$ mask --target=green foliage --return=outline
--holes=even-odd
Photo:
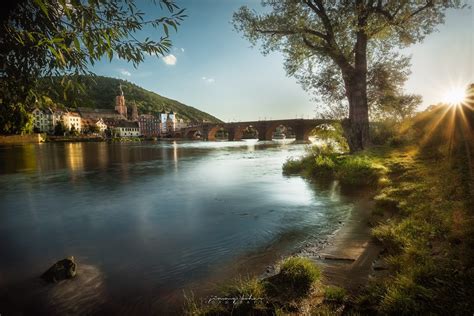
[[[271,299],[281,302],[288,302],[300,300],[309,294],[315,282],[319,280],[321,275],[320,269],[308,258],[294,257],[290,257],[282,262],[280,266],[280,272],[276,275],[266,279],[264,283],[265,291]]]
[[[325,301],[337,303],[343,303],[346,296],[346,290],[342,288],[335,286],[327,286],[324,291],[324,297]]]
[[[398,120],[410,115],[420,102],[420,96],[404,95],[402,89],[409,74],[409,58],[400,55],[399,48],[421,41],[425,36],[433,31],[438,24],[444,22],[445,9],[462,7],[460,1],[432,1],[425,3],[414,1],[403,1],[397,5],[392,1],[302,1],[285,0],[281,1],[261,1],[265,9],[261,13],[244,6],[234,13],[233,20],[235,29],[243,34],[253,45],[260,44],[265,55],[274,50],[284,53],[286,71],[289,76],[295,76],[305,89],[313,92],[323,109],[322,114],[333,118],[349,117],[343,128],[352,152],[366,148],[368,141],[369,107],[373,117],[384,118],[388,116]]]
[[[69,134],[73,136],[77,136],[79,135],[79,131],[77,131],[74,125],[72,125],[69,131]]]
[[[33,119],[31,115],[27,112],[24,105],[20,103],[15,103],[8,106],[0,102],[0,134],[25,134],[33,132]]]
[[[55,126],[54,131],[54,135],[59,136],[63,136],[65,132],[65,128],[63,123],[61,122],[63,121],[58,121]]]
[[[417,147],[409,149],[403,148],[401,155],[384,155],[385,163],[389,168],[390,184],[375,197],[377,212],[386,211],[393,212],[391,218],[381,217],[372,234],[384,248],[382,260],[388,265],[388,275],[376,279],[359,299],[357,305],[362,311],[369,306],[370,313],[389,315],[451,314],[458,315],[470,313],[474,302],[472,298],[474,277],[472,270],[474,255],[472,251],[474,243],[474,216],[472,212],[472,195],[469,156],[473,147],[471,130],[474,122],[467,109],[462,106],[454,107],[438,106],[421,113],[406,123],[405,136],[410,137]],[[437,150],[437,155],[426,155],[428,150]]]
[[[291,159],[287,160],[283,166],[283,173],[288,175],[293,174],[302,174],[308,177],[317,178],[326,178],[330,177],[339,180],[342,184],[355,185],[378,185],[380,180],[385,172],[385,168],[366,155],[343,155],[331,152],[326,149],[313,149],[320,148],[315,146],[306,156],[298,160]]]
[[[142,62],[147,54],[159,57],[165,55],[171,47],[168,27],[176,29],[185,16],[183,11],[171,0],[156,1],[168,14],[162,17],[149,17],[137,7],[134,0],[86,1],[25,0],[9,3],[3,8],[0,29],[0,36],[2,64],[2,72],[0,76],[0,109],[13,115],[2,116],[3,120],[0,125],[0,133],[20,133],[29,128],[22,112],[40,104],[43,95],[48,94],[50,85],[45,90],[38,87],[38,78],[48,78],[55,75],[64,77],[61,83],[65,90],[79,89],[82,87],[74,85],[68,76],[89,73],[88,68],[104,57],[112,60],[114,56],[132,63],[135,67]],[[164,35],[156,40],[148,38],[140,40],[133,35],[146,26],[163,30]]]
[[[380,176],[384,171],[383,167],[378,165],[372,160],[366,156],[346,156],[338,160],[338,165],[336,173],[336,177],[342,182],[340,183],[351,184],[376,185],[378,180]]]
[[[334,149],[340,152],[349,152],[349,148],[346,138],[345,140],[343,129],[340,123],[334,123],[332,124],[324,124],[317,127],[312,131],[312,135],[323,141],[326,145],[328,147],[332,149],[334,146]]]

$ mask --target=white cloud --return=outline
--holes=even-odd
[[[185,51],[184,48],[179,49],[182,51],[180,52],[184,52]]]
[[[162,60],[163,60],[165,64],[170,65],[175,65],[177,61],[177,59],[173,54],[169,54],[171,55],[168,55],[162,58]]]
[[[215,81],[215,79],[213,78],[209,78],[204,76],[200,78],[207,83],[214,83]]]
[[[125,76],[129,76],[130,78],[131,74],[131,73],[125,69],[121,69],[117,70],[123,75]]]

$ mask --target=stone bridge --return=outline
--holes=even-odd
[[[205,123],[198,125],[185,128],[181,132],[181,136],[185,138],[193,138],[196,134],[200,134],[202,139],[211,140],[216,140],[216,134],[219,130],[223,129],[228,132],[228,140],[233,141],[242,140],[243,132],[247,127],[254,127],[258,132],[258,140],[272,140],[273,134],[278,126],[284,126],[292,129],[297,141],[307,141],[310,133],[313,129],[319,125],[333,123],[335,120],[315,119],[284,119],[282,120],[249,121],[245,122],[217,123]]]

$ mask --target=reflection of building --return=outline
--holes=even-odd
[[[143,114],[138,117],[138,122],[139,126],[140,134],[146,137],[158,137],[161,129],[160,121],[159,118],[156,117],[150,114]]]
[[[129,121],[123,120],[115,123],[113,128],[113,132],[115,137],[139,137],[140,135],[139,127],[138,122],[133,122]]]
[[[79,132],[82,130],[82,122],[79,113],[75,112],[67,112],[62,115],[63,120],[63,123],[66,129],[66,130],[70,130],[74,129]]]

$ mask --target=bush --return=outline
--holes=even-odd
[[[283,168],[283,173],[287,175],[294,174],[296,174],[302,171],[303,167],[302,162],[301,160],[295,160],[292,158],[290,158],[284,163]]]
[[[332,156],[328,156],[318,155],[315,159],[315,168],[321,171],[332,172],[334,169],[336,165],[334,161]]]
[[[324,297],[325,301],[337,303],[341,303],[345,300],[346,293],[345,289],[335,286],[329,286],[325,288]]]
[[[389,143],[390,139],[394,138],[398,136],[398,125],[395,121],[389,120],[378,122],[373,122],[369,124],[371,142],[375,145],[384,145]]]
[[[310,150],[308,155],[298,160],[288,159],[283,166],[283,174],[302,174],[308,177],[319,178],[334,177],[339,180],[344,184],[359,185],[379,185],[378,181],[385,172],[385,168],[377,164],[367,156],[342,155],[332,152],[326,146],[322,148],[314,147]]]
[[[267,295],[272,298],[286,302],[303,298],[309,294],[314,283],[319,280],[321,273],[320,269],[309,259],[298,257],[292,257],[282,261],[280,268],[280,272],[276,275],[267,279],[264,284]]]
[[[351,184],[361,184],[365,185],[376,184],[382,170],[382,168],[376,165],[372,160],[365,156],[347,156],[340,160],[337,169],[336,176],[342,183]]]

